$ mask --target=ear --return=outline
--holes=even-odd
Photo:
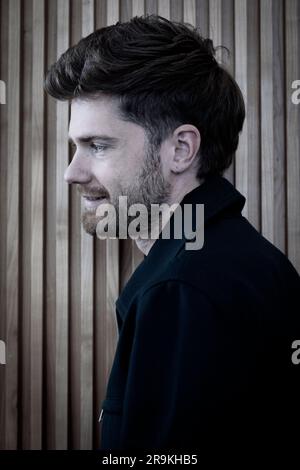
[[[172,159],[170,163],[170,168],[171,172],[176,173],[182,173],[190,168],[195,166],[196,161],[195,159],[199,149],[200,148],[201,138],[199,130],[194,126],[190,124],[185,124],[178,127],[174,132],[172,138],[173,148]]]

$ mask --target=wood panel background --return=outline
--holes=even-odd
[[[144,13],[158,13],[163,16],[197,25],[204,36],[210,36],[216,44],[226,45],[231,52],[230,58],[220,50],[218,56],[236,77],[245,97],[247,116],[235,162],[225,174],[247,198],[244,214],[270,240],[289,256],[296,268],[300,271],[300,107],[291,102],[292,82],[300,78],[300,2],[295,0],[55,0],[0,0],[1,51],[0,78],[6,85],[6,104],[0,104],[1,133],[0,138],[0,290],[0,338],[6,342],[6,365],[0,365],[0,447],[6,449],[90,449],[99,446],[99,431],[98,418],[117,341],[117,333],[114,304],[119,292],[142,257],[131,241],[107,241],[94,240],[83,232],[80,225],[80,201],[75,191],[63,182],[63,173],[69,159],[67,137],[69,113],[68,104],[58,103],[44,95],[42,86],[44,73],[64,50],[94,29]]]

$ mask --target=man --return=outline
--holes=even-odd
[[[295,435],[298,412],[299,370],[291,359],[293,341],[300,338],[299,305],[299,276],[285,256],[258,233],[241,214],[246,199],[221,175],[230,164],[237,146],[245,115],[243,98],[236,82],[215,60],[212,41],[201,37],[194,28],[151,15],[97,30],[64,53],[47,73],[45,88],[54,98],[71,100],[70,138],[76,149],[73,159],[65,173],[66,182],[77,185],[86,205],[82,220],[87,232],[101,236],[99,208],[105,203],[111,204],[117,212],[117,233],[123,230],[118,205],[120,196],[127,196],[127,209],[138,202],[150,210],[153,204],[179,204],[184,214],[191,204],[193,228],[197,233],[196,205],[204,204],[205,218],[204,244],[201,249],[186,250],[186,237],[176,237],[175,215],[171,216],[166,227],[170,230],[170,238],[137,237],[136,242],[146,257],[128,282],[116,303],[119,340],[103,406],[101,449],[205,449],[206,445],[218,449],[222,446],[233,453],[242,448],[256,452],[270,444],[282,447],[284,436],[289,435],[289,450]]]

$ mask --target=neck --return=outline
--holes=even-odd
[[[203,180],[194,179],[189,185],[185,184],[173,188],[172,192],[169,198],[166,202],[169,206],[180,203],[184,197],[184,196],[203,183]],[[153,239],[149,237],[150,238],[139,238],[135,239],[136,244],[138,248],[143,254],[147,256],[155,242],[157,238]],[[173,213],[170,212],[169,211],[169,219]],[[164,220],[165,224],[169,220]],[[161,227],[161,231],[163,227]]]

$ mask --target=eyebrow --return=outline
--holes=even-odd
[[[113,137],[106,135],[87,135],[85,136],[81,136],[76,139],[78,142],[83,143],[88,143],[94,140],[101,140],[111,144],[115,144],[118,143],[119,139],[115,137]],[[70,135],[68,138],[69,142],[74,144],[74,141]]]

